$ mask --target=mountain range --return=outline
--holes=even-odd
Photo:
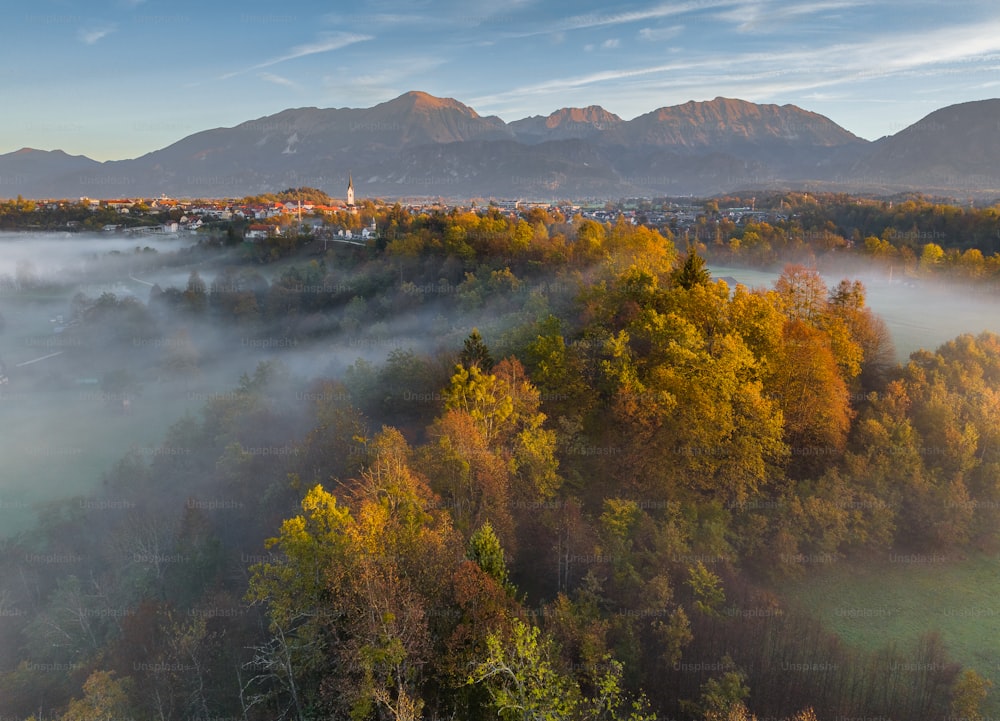
[[[135,159],[101,162],[67,153],[26,148],[0,156],[0,196],[99,198],[170,195],[176,197],[233,197],[312,185],[340,198],[351,172],[360,197],[409,197],[558,199],[704,195],[752,189],[801,189],[882,192],[910,190],[971,196],[1000,196],[1000,98],[944,107],[896,134],[872,141],[859,138],[827,118],[792,105],[759,104],[728,98],[663,107],[628,121],[598,106],[559,109],[547,117],[534,116],[507,123],[495,116],[483,116],[457,100],[412,91],[370,108],[290,109],[231,127],[202,131]]]

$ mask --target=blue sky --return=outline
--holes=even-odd
[[[354,4],[304,1],[219,3],[202,0],[11,0],[4,15],[0,60],[0,153],[26,147],[63,150],[101,160],[136,157],[203,129],[233,125],[292,107],[368,107],[414,89],[458,99],[484,115],[497,115],[508,121],[569,106],[600,105],[626,119],[668,105],[723,96],[764,103],[793,104],[825,115],[854,133],[870,139],[895,132],[944,105],[1000,96],[1000,4],[993,0],[963,0],[949,3],[927,0],[687,0],[615,3],[526,0],[386,0]]]

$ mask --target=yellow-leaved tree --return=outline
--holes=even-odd
[[[514,550],[512,509],[520,504],[537,503],[554,497],[561,483],[556,456],[556,433],[545,427],[546,416],[540,411],[540,396],[520,362],[514,358],[502,360],[488,373],[475,365],[457,365],[448,388],[444,389],[445,411],[429,428],[430,443],[421,450],[421,467],[430,479],[433,488],[454,512],[457,526],[467,535],[486,520],[490,521],[508,550]]]
[[[370,715],[377,706],[399,721],[419,718],[424,667],[433,659],[429,611],[444,607],[451,591],[450,577],[463,548],[446,512],[442,511],[429,487],[410,469],[410,450],[398,431],[387,427],[370,443],[370,460],[358,479],[344,486],[344,502],[318,484],[302,499],[302,514],[283,522],[279,536],[267,542],[278,558],[253,566],[248,600],[267,605],[272,641],[257,650],[255,667],[260,673],[249,681],[247,697],[251,704],[274,700],[273,685],[277,681],[285,712],[304,719],[309,709],[335,708],[360,718]]]

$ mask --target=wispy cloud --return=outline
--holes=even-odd
[[[640,29],[637,34],[640,40],[648,42],[656,42],[674,38],[680,34],[684,26],[680,25],[658,28],[645,27]]]
[[[695,0],[695,1],[672,3],[662,3],[643,9],[624,12],[589,13],[551,20],[540,25],[536,23],[529,29],[525,30],[504,32],[503,36],[508,39],[536,37],[540,35],[558,35],[577,30],[587,30],[593,28],[611,27],[659,19],[729,7],[740,6],[752,0]]]
[[[607,101],[618,98],[635,105],[639,97],[680,95],[709,98],[719,94],[731,95],[759,102],[783,101],[793,94],[827,92],[855,91],[859,83],[884,81],[889,78],[945,74],[960,65],[964,73],[991,68],[1000,50],[1000,20],[972,25],[943,27],[933,31],[872,34],[862,42],[829,44],[805,49],[792,49],[763,52],[737,52],[727,51],[688,53],[674,61],[643,66],[606,68],[573,76],[550,78],[470,100],[475,107],[502,113],[539,97],[551,98],[555,103],[574,104],[598,94]],[[809,3],[812,8],[833,3]]]
[[[606,50],[613,50],[619,48],[621,44],[619,38],[612,38],[605,40],[598,45],[593,43],[584,44],[583,49],[587,52],[591,52],[597,49]]]
[[[353,29],[382,28],[389,26],[428,26],[438,29],[457,26],[467,28],[471,28],[495,24],[498,19],[505,23],[510,21],[515,15],[536,4],[536,0],[509,0],[501,6],[493,0],[478,3],[464,0],[451,9],[437,8],[428,8],[426,12],[413,12],[410,5],[402,12],[386,11],[354,14],[330,13],[321,18],[324,22],[342,27],[346,24]]]
[[[796,4],[787,4],[779,6],[777,13],[788,16],[798,16],[814,14],[834,10],[838,10],[870,4],[870,0],[818,0],[814,2],[804,2]]]
[[[353,44],[373,39],[375,36],[341,32],[334,33],[323,33],[317,41],[295,46],[286,53],[282,55],[251,66],[243,70],[233,72],[223,75],[221,79],[227,79],[244,73],[269,67],[292,60],[312,55],[329,52],[343,48]]]
[[[296,90],[302,90],[302,87],[297,83],[292,80],[276,74],[268,72],[257,73],[259,78],[267,82],[277,85],[290,88]]]
[[[404,13],[376,13],[356,15],[345,15],[338,13],[324,16],[324,22],[335,23],[341,26],[345,21],[356,27],[383,27],[389,25],[401,25],[432,24],[441,20],[430,14]]]
[[[106,25],[99,27],[94,27],[82,28],[78,30],[77,35],[79,40],[88,45],[93,45],[117,29],[115,25]]]
[[[885,65],[890,69],[901,69],[955,62],[978,61],[996,61],[996,55],[1000,50],[1000,21],[967,26],[946,27],[917,37],[909,36],[889,42],[886,54],[888,61]]]
[[[578,15],[567,19],[558,25],[562,30],[604,27],[663,18],[719,7],[725,7],[744,4],[739,0],[707,0],[702,2],[665,3],[644,9],[627,12],[591,14]]]
[[[738,32],[745,33],[773,32],[786,30],[785,24],[790,21],[798,21],[807,16],[852,8],[867,4],[864,0],[817,0],[806,2],[773,4],[763,0],[755,0],[740,7],[717,13],[717,18],[735,25]]]
[[[317,41],[296,46],[291,49],[288,53],[255,66],[253,69],[267,67],[291,60],[311,55],[318,54],[340,49],[356,43],[371,40],[375,36],[349,33],[324,33],[322,37]]]
[[[498,24],[505,25],[525,18],[523,12],[528,8],[537,4],[537,0],[507,0],[503,3],[498,3],[494,0],[458,0],[449,10],[432,12],[431,16],[437,23],[470,28],[488,27],[495,28]]]
[[[554,33],[614,26],[660,19],[721,8],[739,7],[756,0],[697,0],[695,1],[657,4],[648,8],[623,12],[589,13],[570,17],[548,23],[542,28],[507,34],[508,37],[529,37]]]

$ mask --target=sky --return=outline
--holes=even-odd
[[[587,0],[379,0],[375,2],[194,2],[190,0],[9,0],[4,6],[0,60],[0,154],[31,146],[108,160],[139,157],[201,130],[230,126],[295,107],[369,107],[415,89],[457,99],[483,115],[496,115],[508,122],[531,115],[546,115],[560,108],[599,105],[627,120],[661,107],[723,96],[761,103],[793,104],[826,116],[862,138],[873,139],[899,131],[940,107],[1000,96],[1000,4],[993,0],[690,0],[610,3]]]

